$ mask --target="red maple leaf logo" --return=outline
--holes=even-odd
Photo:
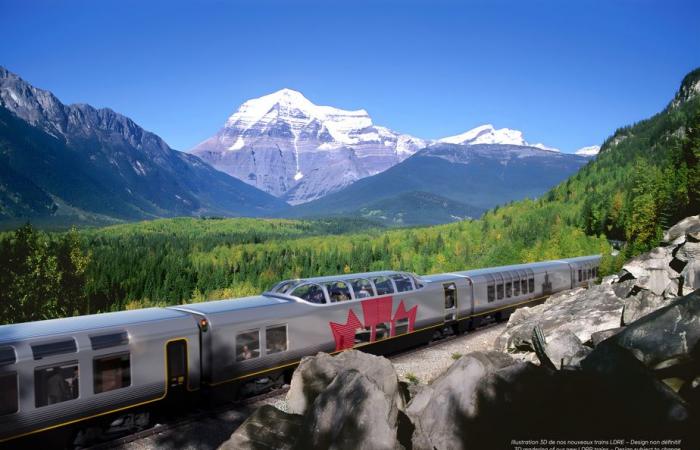
[[[396,321],[403,319],[408,319],[408,333],[414,330],[415,322],[418,306],[416,305],[407,311],[402,299],[393,318],[391,316],[393,300],[393,296],[388,296],[375,299],[367,300],[361,302],[364,319],[364,325],[359,320],[357,316],[352,309],[348,310],[347,318],[345,324],[341,323],[329,322],[330,327],[333,334],[336,345],[336,351],[352,348],[354,346],[356,331],[360,328],[370,328],[370,337],[369,342],[376,342],[377,326],[383,323],[390,323],[391,327],[390,336],[396,336]]]

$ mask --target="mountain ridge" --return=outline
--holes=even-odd
[[[171,149],[160,137],[140,127],[132,120],[108,108],[98,109],[86,104],[64,105],[52,92],[36,88],[5,68],[0,68],[0,107],[4,124],[0,133],[0,154],[10,165],[1,182],[4,191],[14,193],[6,198],[0,216],[13,217],[23,211],[46,215],[74,212],[106,216],[118,220],[126,220],[183,215],[216,214],[221,215],[264,214],[283,205],[279,200],[249,186],[241,181],[215,170],[193,155]],[[52,206],[41,211],[22,207],[18,174],[54,200]]]

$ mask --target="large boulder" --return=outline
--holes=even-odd
[[[372,379],[354,369],[342,370],[309,407],[304,419],[295,448],[302,449],[362,449],[393,450],[400,447],[397,437],[398,409],[392,392],[387,393]]]
[[[696,242],[700,241],[700,215],[696,215],[685,218],[670,228],[664,233],[663,240],[665,243],[672,244],[679,244],[684,242],[688,239],[694,240]]]
[[[682,363],[700,357],[700,289],[686,296],[676,300],[670,304],[647,315],[628,326],[624,330],[605,341],[630,350],[639,360],[652,369],[659,369]]]
[[[643,290],[634,295],[629,297],[625,300],[622,318],[623,325],[627,325],[649,314],[670,303],[673,299],[669,299],[653,294],[651,291]]]
[[[592,333],[618,327],[624,304],[622,299],[615,294],[611,285],[597,285],[587,289],[579,288],[553,295],[545,303],[529,308],[521,308],[512,314],[506,329],[496,340],[496,350],[515,352],[520,351],[533,351],[532,340],[532,331],[537,325],[541,328],[548,343],[563,339],[570,334],[575,335],[581,343],[586,344],[590,342]]]
[[[672,277],[678,277],[671,268],[671,262],[673,258],[671,247],[658,247],[648,252],[634,258],[623,265],[622,269],[623,275],[619,278],[622,280],[633,278],[637,281],[635,284],[638,288],[647,290],[658,296],[662,296],[671,283]]]
[[[599,434],[607,434],[613,436],[670,436],[677,437],[687,433],[690,423],[690,409],[680,396],[655,377],[654,373],[641,362],[627,349],[616,344],[616,336],[598,345],[581,364],[582,369],[577,383],[566,383],[572,390],[566,401],[571,401],[580,409],[578,420],[587,424]]]
[[[320,353],[312,357],[304,357],[294,373],[286,399],[289,412],[297,414],[305,414],[308,408],[315,400],[331,383],[339,373],[348,370],[356,370],[376,384],[382,391],[391,396],[399,409],[403,410],[405,405],[402,391],[399,387],[399,381],[393,366],[390,361],[385,358],[368,354],[357,350],[347,350],[334,356],[324,353]]]
[[[300,431],[303,416],[286,413],[270,405],[264,405],[256,410],[238,427],[229,440],[220,445],[219,450],[290,450],[294,447],[296,438]]]
[[[475,352],[462,357],[452,364],[448,370],[419,392],[408,405],[406,412],[415,427],[413,442],[413,449],[449,449],[458,448],[457,442],[462,442],[469,431],[465,429],[465,424],[479,415],[479,399],[477,394],[483,379],[496,370],[515,364],[514,360],[508,355],[496,352]]]

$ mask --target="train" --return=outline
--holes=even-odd
[[[462,333],[479,325],[484,319],[504,321],[517,307],[539,303],[554,293],[589,284],[598,277],[600,254],[580,257],[423,276],[392,270],[282,281],[258,296],[164,307],[106,313],[0,326],[0,443],[10,444],[59,430],[79,433],[96,429],[111,433],[146,427],[151,409],[157,406],[259,392],[287,382],[301,358],[321,352],[336,353],[353,348],[376,354],[388,354],[452,334]]]

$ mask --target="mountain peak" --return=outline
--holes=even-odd
[[[531,146],[550,151],[558,151],[558,150],[540,143],[536,144],[530,144],[525,140],[521,131],[507,128],[496,129],[492,124],[485,124],[474,128],[464,133],[440,139],[437,142],[465,145],[488,144],[516,145],[521,146]]]

